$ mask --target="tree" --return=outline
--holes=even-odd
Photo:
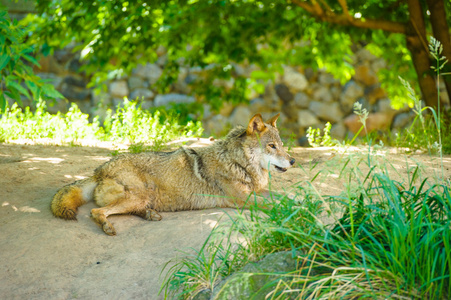
[[[176,67],[182,56],[185,63],[199,66],[216,65],[216,76],[229,76],[234,71],[231,62],[242,62],[257,63],[270,73],[282,64],[296,64],[318,68],[325,68],[340,79],[349,79],[352,74],[349,61],[353,44],[363,42],[377,55],[385,58],[391,67],[379,74],[382,83],[393,99],[398,99],[403,92],[399,85],[398,76],[417,81],[427,105],[435,107],[437,103],[437,93],[434,76],[430,66],[427,34],[432,35],[442,42],[445,50],[444,54],[451,58],[451,48],[449,38],[450,2],[442,0],[370,0],[366,1],[346,0],[310,0],[238,0],[234,1],[218,0],[172,0],[132,1],[120,0],[104,1],[38,0],[38,9],[41,13],[40,26],[33,42],[52,47],[63,46],[75,41],[84,56],[89,61],[84,70],[94,74],[92,84],[97,84],[109,77],[114,69],[128,72],[138,63],[156,60],[156,48],[163,45],[168,51],[168,66]],[[451,96],[451,82],[447,80],[448,92]],[[170,82],[174,77],[170,74],[164,78]],[[239,86],[244,81],[235,81]]]
[[[11,21],[7,12],[0,7],[0,112],[5,110],[6,104],[6,96],[16,101],[21,101],[21,95],[30,99],[32,98],[37,101],[41,98],[64,98],[53,86],[34,74],[31,66],[35,65],[39,67],[39,64],[33,55],[35,51],[34,47],[26,45],[24,41],[27,30],[24,26],[20,25],[17,20]]]

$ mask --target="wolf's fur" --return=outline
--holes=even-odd
[[[105,233],[115,235],[115,229],[107,219],[110,214],[134,214],[149,220],[161,220],[158,212],[200,209],[218,207],[243,207],[250,193],[267,194],[265,188],[268,183],[268,171],[285,172],[295,161],[285,152],[276,127],[277,115],[264,123],[260,114],[256,114],[250,121],[247,128],[238,127],[230,131],[224,140],[219,140],[210,146],[198,148],[182,147],[172,152],[153,152],[134,154],[124,154],[110,160],[96,169],[92,177],[77,181],[60,189],[53,198],[51,209],[55,216],[75,221],[77,208],[92,199],[101,207],[92,209],[91,214],[94,220],[102,226]]]

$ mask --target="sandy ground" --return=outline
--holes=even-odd
[[[58,219],[52,216],[49,207],[52,196],[59,188],[77,179],[89,176],[96,167],[111,158],[111,150],[99,147],[76,147],[0,144],[0,299],[162,299],[158,292],[163,279],[160,274],[165,263],[181,254],[178,250],[187,251],[191,248],[198,249],[218,221],[227,219],[226,213],[233,214],[233,209],[215,209],[169,213],[162,213],[163,220],[159,222],[150,222],[134,216],[112,216],[110,219],[118,232],[118,236],[110,237],[103,233],[100,227],[89,218],[90,210],[96,206],[93,202],[79,208],[78,222]],[[296,148],[291,152],[299,165],[283,174],[274,174],[273,187],[277,189],[303,182],[319,173],[314,182],[316,187],[323,194],[338,194],[346,188],[346,172],[364,178],[368,169],[366,155],[360,155],[363,150],[359,149],[350,156],[331,149],[310,149]],[[405,182],[414,172],[413,166],[418,164],[420,168],[418,181],[425,177],[434,177],[441,172],[438,158],[425,155],[391,154],[387,152],[376,155],[372,165],[385,163],[395,178]],[[451,159],[447,155],[444,159],[445,179],[450,177]],[[352,171],[357,164],[362,173]]]

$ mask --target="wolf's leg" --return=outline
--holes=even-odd
[[[116,214],[135,214],[144,217],[148,217],[148,219],[157,218],[149,208],[149,198],[143,185],[141,186],[125,186],[111,179],[105,179],[99,185],[95,192],[95,197],[96,203],[104,207],[96,208],[91,210],[91,216],[97,223],[101,225],[104,232],[109,235],[115,235],[116,232],[112,224],[108,221],[107,217]]]
[[[162,220],[162,216],[155,210],[149,207],[147,207],[143,210],[137,211],[133,213],[133,214],[138,216],[146,220],[153,221],[158,221]]]

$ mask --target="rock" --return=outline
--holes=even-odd
[[[302,137],[298,139],[298,145],[301,147],[311,147],[310,143],[309,145],[308,137],[306,136],[302,136]]]
[[[143,102],[142,100],[141,107],[144,110],[148,110],[153,107],[153,101],[145,100]]]
[[[186,104],[193,103],[195,102],[195,98],[191,96],[180,94],[170,93],[172,94],[158,95],[155,97],[154,102],[155,107],[164,106],[168,108],[173,104]]]
[[[156,83],[161,76],[163,72],[161,68],[156,64],[151,64],[149,63],[145,65],[138,65],[131,73],[135,75],[148,80],[149,84],[152,85]]]
[[[143,100],[150,100],[154,97],[154,93],[150,90],[149,89],[139,88],[140,89],[135,89],[130,95],[130,100],[136,100],[134,99]]]
[[[332,74],[324,72],[320,72],[318,77],[318,81],[321,85],[326,86],[332,85],[340,82],[338,81],[340,80],[335,79]]]
[[[407,112],[401,113],[395,116],[393,122],[392,127],[395,128],[405,128],[409,126],[410,126],[416,115],[414,112],[410,111],[411,112]]]
[[[387,97],[386,96],[386,92],[379,86],[381,85],[375,85],[377,86],[373,86],[367,89],[365,98],[366,97],[367,98],[370,104],[375,104],[379,99]]]
[[[326,103],[317,101],[312,101],[309,106],[309,110],[311,111],[317,116],[323,120],[335,123],[341,121],[343,117],[343,112],[341,111],[339,103],[335,102],[330,103]]]
[[[162,69],[156,64],[147,64],[146,67],[146,77],[151,85],[155,84],[161,76],[163,73]]]
[[[188,84],[187,85],[186,79],[188,75],[188,68],[180,68],[179,71],[178,75],[177,80],[174,85],[175,90],[183,94],[187,94],[191,93],[191,89]]]
[[[224,116],[229,116],[232,112],[234,108],[234,104],[233,106],[230,102],[224,102],[221,107],[219,111],[220,114]]]
[[[61,85],[61,89],[60,91],[62,95],[66,98],[70,100],[82,101],[86,100],[90,98],[91,92],[89,89],[86,89],[80,88],[76,86],[67,84],[68,83],[64,83]]]
[[[112,104],[112,98],[110,94],[106,92],[100,91],[100,92],[93,90],[91,93],[91,98],[93,103],[97,106],[100,104],[103,106],[111,106]]]
[[[49,56],[41,56],[39,60],[40,68],[38,66],[34,66],[33,69],[35,73],[39,72],[46,73],[52,73],[58,75],[63,75],[65,72],[64,67],[58,63],[58,62],[53,56],[47,55]]]
[[[338,122],[340,123],[333,124],[331,128],[330,133],[331,137],[337,139],[341,140],[345,138],[347,130],[346,127],[343,122]]]
[[[63,79],[63,83],[81,88],[86,88],[87,85],[86,84],[82,77],[78,76],[79,77],[69,76],[71,75],[67,76]]]
[[[371,52],[364,48],[360,48],[355,54],[356,59],[360,62],[369,61],[374,61],[377,57],[372,54]]]
[[[228,120],[231,125],[234,126],[240,125],[245,126],[247,126],[249,121],[252,116],[251,112],[247,106],[240,105],[235,108],[231,114]]]
[[[260,98],[255,98],[251,100],[249,106],[251,112],[255,113],[262,112],[268,110],[264,99]]]
[[[374,71],[372,70],[368,64],[360,64],[359,66],[355,67],[355,72],[354,79],[358,82],[368,86],[374,85],[374,84],[378,83],[378,78]]]
[[[128,83],[129,89],[133,91],[134,90],[140,88],[145,88],[149,86],[150,85],[141,78],[142,77],[136,76],[132,76],[128,79]]]
[[[212,84],[217,87],[223,88],[227,91],[229,91],[234,87],[235,81],[233,77],[230,77],[230,78],[226,80],[227,79],[221,79],[217,78],[213,80]]]
[[[364,89],[358,84],[354,81],[352,80],[347,83],[346,84],[341,95],[340,96],[340,102],[342,106],[343,112],[347,113],[351,112],[354,104],[358,99],[364,95]]]
[[[306,128],[310,126],[316,125],[320,123],[319,119],[317,118],[315,114],[308,110],[302,110],[298,111],[298,123],[300,127]]]
[[[294,97],[294,101],[297,106],[301,108],[306,108],[309,106],[310,100],[309,96],[306,93],[302,92],[297,92]]]
[[[366,121],[366,131],[364,130],[361,131],[360,136],[363,136],[373,131],[384,130],[388,130],[392,122],[395,111],[389,112],[381,113],[383,112],[370,113]],[[358,115],[353,114],[344,119],[344,123],[349,130],[355,134],[361,128],[362,124],[360,121]]]
[[[290,67],[286,67],[285,66],[284,71],[283,79],[286,85],[288,86],[291,91],[296,92],[302,91],[306,89],[308,85],[308,82],[305,76],[297,71]]]
[[[314,90],[312,97],[314,99],[323,102],[331,102],[335,99],[334,98],[329,88],[325,86],[320,86],[319,88]]]
[[[71,72],[75,73],[79,73],[80,67],[81,69],[82,64],[79,59],[80,58],[76,57],[72,59],[68,62],[67,69]]]
[[[394,110],[391,105],[391,100],[387,98],[383,99],[380,99],[377,103],[378,111],[381,112],[389,112],[394,111]]]
[[[279,273],[284,274],[296,270],[297,258],[292,256],[292,251],[284,251],[286,252],[281,252],[269,254],[260,261],[253,263],[249,263],[246,265],[239,271],[229,276],[220,282],[214,289],[211,299],[215,299],[219,300],[226,299],[240,300],[255,299],[265,299],[266,294],[274,287],[265,287],[269,282],[285,278],[277,275],[267,275],[270,274]]]
[[[220,114],[214,116],[209,120],[205,122],[204,123],[205,133],[208,135],[222,136],[224,133],[228,128],[227,123],[228,125],[227,118]]]
[[[382,58],[376,58],[371,64],[371,68],[376,74],[382,69],[388,68],[387,67],[387,62]]]
[[[293,94],[290,91],[288,87],[284,84],[276,84],[275,89],[276,93],[281,100],[285,103],[292,101],[294,98]]]
[[[129,92],[129,89],[126,81],[124,80],[120,80],[118,81],[114,81],[110,83],[109,88],[110,93],[112,96],[113,97],[122,98],[128,96]]]

